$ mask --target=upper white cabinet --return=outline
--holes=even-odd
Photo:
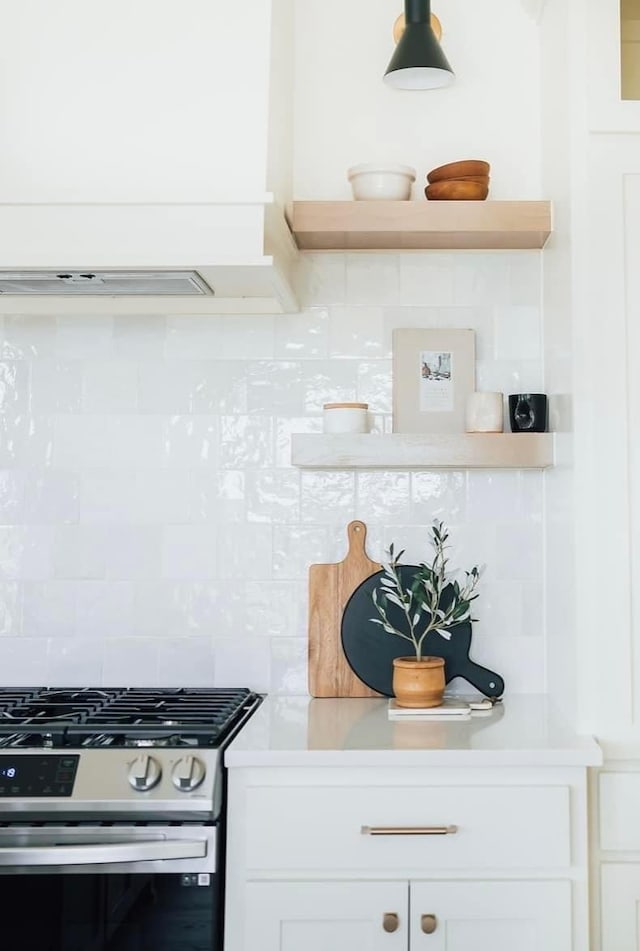
[[[640,2],[636,0],[588,0],[588,31],[586,41],[586,53],[589,127],[592,132],[640,132]],[[580,16],[576,18],[575,26],[578,31],[582,28],[583,11],[580,4]]]

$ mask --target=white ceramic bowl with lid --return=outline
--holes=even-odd
[[[396,164],[361,164],[348,169],[347,175],[352,187],[354,200],[411,200],[412,186],[416,179],[416,170],[408,166]]]

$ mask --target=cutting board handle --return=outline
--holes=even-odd
[[[359,520],[354,520],[347,525],[348,551],[342,565],[343,570],[353,570],[360,578],[354,576],[354,584],[352,590],[367,576],[379,570],[379,565],[371,561],[366,553],[366,544],[367,528],[365,523]]]

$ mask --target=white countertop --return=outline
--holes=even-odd
[[[227,767],[357,766],[593,766],[602,764],[602,752],[593,737],[577,735],[558,717],[546,696],[519,695],[510,697],[489,712],[457,723],[389,720],[386,699],[316,699],[298,696],[269,696],[226,750],[225,759]]]

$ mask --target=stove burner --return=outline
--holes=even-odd
[[[0,748],[103,747],[214,747],[220,744],[243,709],[256,700],[248,689],[198,688],[137,689],[133,688],[75,689],[25,688],[0,691]]]

